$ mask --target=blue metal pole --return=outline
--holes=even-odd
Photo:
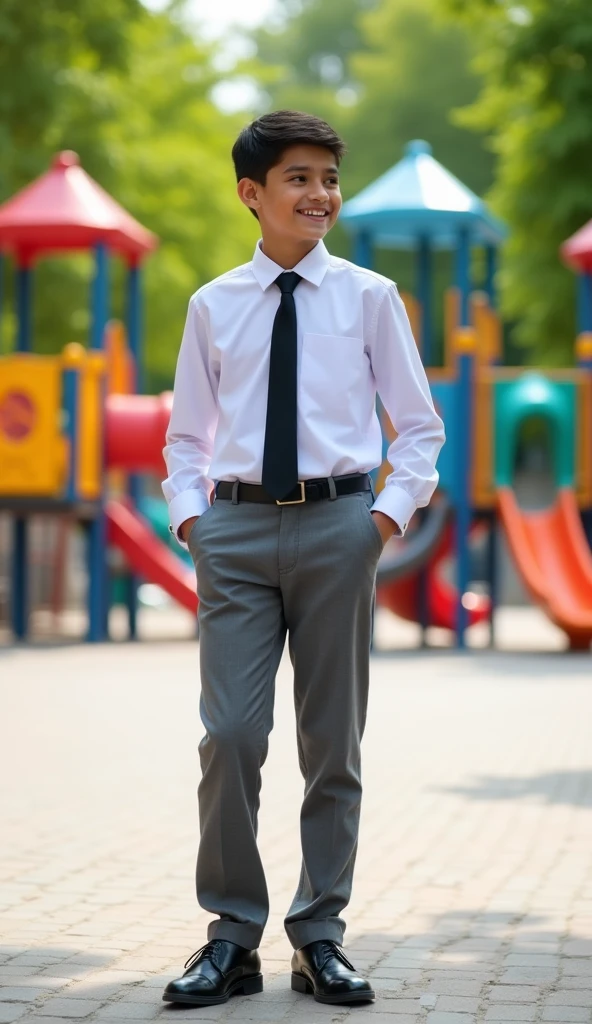
[[[100,642],[106,639],[107,633],[106,622],[107,616],[106,612],[108,601],[107,589],[106,540],[106,519],[104,511],[101,505],[96,516],[89,522],[87,530],[87,554],[89,586],[88,591],[88,631],[87,638],[89,642]]]
[[[578,275],[578,327],[579,333],[588,332],[592,332],[592,272],[588,270]]]
[[[417,256],[417,297],[421,311],[421,352],[424,365],[428,367],[432,365],[433,357],[432,292],[432,265],[430,241],[427,236],[420,236],[418,243]]]
[[[495,277],[497,269],[497,252],[494,246],[490,245],[485,247],[486,269],[485,286],[485,290],[489,300],[489,304],[492,309],[497,309],[497,297],[495,285]]]
[[[92,317],[90,347],[96,349],[101,349],[104,344],[104,335],[109,313],[109,299],[108,290],[109,286],[108,269],[108,252],[104,243],[99,243],[94,246],[95,256],[95,274],[92,285],[91,308]]]
[[[368,269],[372,269],[373,260],[372,239],[371,232],[363,231],[355,235],[354,239],[353,262],[359,266],[364,267]]]
[[[144,390],[144,373],[142,343],[142,310],[141,273],[139,265],[130,265],[128,275],[127,329],[129,345],[134,358],[136,373],[136,391],[140,393]],[[136,639],[137,633],[138,590],[141,579],[136,574],[130,573],[127,581],[126,594],[126,602],[128,614],[129,632],[131,638]],[[142,480],[139,474],[131,474],[129,480],[129,492],[131,500],[136,509],[139,505],[142,495]]]
[[[472,395],[473,369],[474,358],[473,353],[461,350],[458,356],[458,413],[459,417],[456,490],[457,495],[456,510],[456,542],[458,602],[456,612],[456,632],[457,646],[461,649],[465,647],[465,632],[468,620],[467,611],[463,604],[463,597],[468,588],[470,572],[470,561],[469,538],[472,511],[471,488]]]
[[[467,326],[470,322],[470,239],[468,229],[461,229],[458,234],[458,241],[456,255],[456,285],[459,290],[460,296],[460,326]]]
[[[24,516],[16,516],[13,525],[12,582],[12,623],[14,635],[19,639],[23,639],[27,636],[28,620],[28,524]],[[16,347],[18,352],[30,352],[32,342],[31,294],[32,290],[31,272],[30,267],[20,263],[16,270],[16,298],[17,328]]]
[[[13,524],[12,582],[12,600],[11,605],[13,634],[19,639],[25,639],[28,631],[28,523],[26,518],[18,517]]]
[[[490,623],[489,646],[495,647],[495,612],[498,606],[499,594],[498,571],[498,534],[497,515],[495,510],[488,513],[489,531],[486,556],[487,562],[487,576],[489,583],[490,604],[489,625]]]
[[[17,329],[16,349],[20,352],[27,352],[31,350],[32,344],[32,283],[31,270],[29,266],[18,266],[16,272],[16,295]]]
[[[136,371],[136,391],[141,394],[144,390],[144,367],[143,363],[144,355],[142,348],[142,289],[141,270],[139,265],[131,265],[128,272],[127,287],[127,327],[128,343],[134,359]]]
[[[63,374],[64,394],[64,404],[66,416],[65,434],[69,442],[69,455],[68,476],[65,494],[68,501],[76,501],[78,497],[78,438],[77,434],[78,414],[78,395],[79,373],[77,369],[66,369]]]

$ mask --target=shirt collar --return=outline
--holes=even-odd
[[[305,280],[318,287],[321,283],[328,268],[330,256],[323,242],[319,241],[311,251],[292,269]],[[252,263],[253,274],[264,292],[284,270],[261,251],[261,240],[259,240],[256,247]]]

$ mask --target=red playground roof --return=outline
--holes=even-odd
[[[570,266],[579,271],[592,271],[592,219],[580,229],[572,236],[563,243],[561,247],[561,253],[564,259]]]
[[[76,152],[64,151],[55,157],[49,170],[6,202],[0,206],[0,248],[14,250],[21,261],[27,262],[37,255],[57,250],[87,249],[100,242],[128,257],[131,262],[136,262],[158,245],[157,237],[141,225],[99,186],[81,167]]]

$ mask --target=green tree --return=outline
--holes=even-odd
[[[435,158],[480,195],[492,185],[495,164],[484,133],[476,133],[454,122],[450,113],[457,106],[471,103],[477,97],[482,80],[470,66],[476,50],[471,35],[464,26],[444,19],[434,0],[307,0],[297,4],[286,2],[284,23],[255,32],[258,62],[269,71],[262,85],[268,109],[288,106],[308,110],[328,119],[347,140],[349,152],[343,166],[342,187],[345,199],[357,192],[402,158],[406,142],[417,137],[431,142]],[[408,253],[381,251],[376,253],[376,268],[407,288],[414,288],[414,260]],[[451,258],[443,253],[436,258],[436,293],[441,296],[435,311],[442,322],[441,295],[452,279]],[[338,224],[329,238],[332,251],[349,258],[352,246],[343,229]]]
[[[245,117],[223,115],[210,100],[210,91],[221,75],[213,69],[213,48],[196,42],[182,21],[183,3],[176,3],[160,14],[151,13],[134,0],[108,0],[99,7],[87,0],[50,0],[35,12],[19,2],[5,1],[0,12],[0,46],[26,55],[22,65],[11,55],[10,73],[2,67],[3,151],[0,166],[1,200],[45,170],[56,149],[76,149],[86,170],[127,209],[161,238],[160,248],[146,261],[145,281],[147,384],[150,389],[170,387],[189,296],[199,285],[249,257],[257,235],[255,223],[235,196],[230,149]],[[38,351],[57,351],[68,340],[85,340],[89,324],[89,286],[92,269],[88,256],[41,260],[35,271],[35,346]],[[113,259],[113,315],[124,314],[123,277],[119,261]],[[13,322],[4,325],[4,343],[8,345]]]
[[[592,216],[592,194],[589,183],[589,169],[592,158],[592,12],[588,0],[562,0],[561,4],[539,0],[525,0],[519,4],[478,0],[446,0],[448,8],[478,36],[480,52],[474,65],[485,81],[478,101],[457,115],[460,123],[491,134],[493,147],[498,157],[498,174],[490,199],[501,216],[510,224],[511,236],[507,244],[500,278],[504,311],[515,323],[512,339],[526,350],[527,358],[558,364],[571,360],[575,324],[575,292],[573,275],[560,263],[558,245]]]

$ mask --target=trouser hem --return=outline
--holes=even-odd
[[[302,921],[284,925],[287,935],[293,947],[297,950],[314,941],[326,940],[335,942],[339,945],[343,945],[344,926],[335,921],[326,920]]]
[[[208,925],[207,934],[208,941],[215,939],[221,939],[229,941],[248,949],[255,949],[259,947],[262,936],[262,931],[257,925],[220,920],[212,922]]]

